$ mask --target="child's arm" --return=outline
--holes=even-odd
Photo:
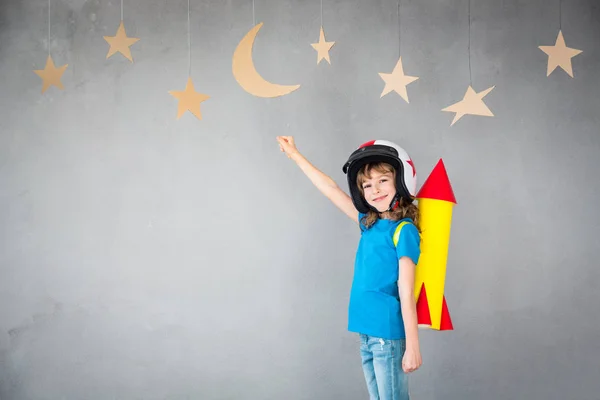
[[[418,327],[415,298],[414,293],[415,269],[415,265],[410,257],[404,256],[399,259],[399,280],[398,285],[402,316],[404,323],[406,338],[406,351],[402,363],[403,370],[407,373],[417,370],[422,365],[418,334]]]
[[[294,161],[317,188],[342,211],[355,222],[358,223],[358,212],[353,203],[349,195],[342,191],[332,178],[331,178],[312,165],[298,150],[295,145],[293,137],[289,136],[278,136],[277,140],[279,143],[281,151],[286,153],[287,156]]]

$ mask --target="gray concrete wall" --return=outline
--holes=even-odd
[[[573,59],[574,79],[559,69],[546,78],[547,57],[537,46],[554,44],[559,28],[558,1],[473,1],[471,33],[472,84],[477,91],[497,85],[485,99],[495,118],[466,116],[450,129],[453,115],[440,110],[461,99],[469,83],[467,1],[403,1],[401,32],[405,73],[421,78],[408,86],[410,105],[394,93],[379,99],[383,84],[377,72],[390,72],[399,56],[395,1],[323,1],[326,39],[336,41],[329,64],[316,65],[316,52],[309,46],[319,38],[320,1],[255,1],[256,22],[264,22],[254,48],[256,67],[271,82],[302,85],[298,91],[279,99],[258,99],[241,90],[231,74],[231,57],[237,43],[253,25],[251,1],[192,1],[192,74],[197,90],[212,97],[201,105],[204,118],[200,121],[188,114],[176,121],[177,102],[167,91],[183,89],[187,76],[187,1],[124,0],[125,25],[130,36],[142,38],[132,49],[134,65],[119,55],[106,59],[108,45],[101,36],[114,34],[121,18],[119,1],[52,0],[52,54],[57,65],[70,64],[63,78],[64,92],[53,87],[41,95],[41,81],[32,71],[43,68],[46,57],[46,1],[3,0],[0,9],[0,394],[2,400],[91,399],[367,399],[355,335],[346,332],[346,309],[359,230],[329,203],[276,147],[275,135],[293,135],[307,157],[346,188],[341,166],[355,146],[374,137],[394,140],[407,149],[415,161],[421,183],[442,156],[459,202],[455,209],[445,291],[455,327],[454,332],[420,332],[424,365],[410,380],[414,399],[598,399],[600,366],[598,277],[600,115],[600,4],[594,0],[562,0],[562,27],[567,45],[584,51]]]

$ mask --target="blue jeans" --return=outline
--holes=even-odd
[[[409,400],[408,383],[408,377],[402,369],[402,359],[406,349],[406,343],[405,339],[394,340],[384,339],[363,334],[359,334],[360,338],[360,351],[362,362],[363,371],[367,385],[370,400]]]

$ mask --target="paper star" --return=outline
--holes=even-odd
[[[179,100],[178,105],[178,111],[177,120],[187,111],[189,111],[199,119],[202,119],[200,108],[200,103],[208,99],[209,96],[199,93],[195,91],[193,83],[191,77],[189,77],[184,91],[169,91],[169,95],[170,94]]]
[[[48,56],[44,70],[34,70],[35,73],[42,78],[43,82],[42,93],[44,93],[52,84],[62,90],[64,89],[60,79],[62,75],[68,67],[68,63],[60,67],[56,68],[54,63],[50,55]]]
[[[317,66],[323,58],[330,64],[331,64],[329,55],[329,51],[336,42],[326,42],[323,29],[321,26],[320,33],[319,42],[310,45],[318,52],[317,59]]]
[[[104,38],[110,45],[110,47],[106,57],[107,59],[113,55],[117,52],[119,52],[128,59],[133,63],[133,61],[129,47],[141,39],[137,38],[131,38],[126,36],[126,32],[124,26],[123,21],[121,21],[118,29],[116,35],[112,37],[108,36],[104,36]]]
[[[381,94],[380,98],[393,91],[397,92],[407,103],[409,102],[406,87],[409,84],[418,79],[418,77],[408,76],[404,74],[401,58],[400,56],[391,74],[389,73],[379,73],[380,77],[384,80],[385,86]]]
[[[571,58],[583,52],[577,49],[566,47],[566,46],[562,32],[560,29],[554,46],[538,46],[542,51],[548,55],[547,77],[559,66],[572,77],[573,77]]]
[[[466,114],[484,116],[493,116],[493,114],[483,101],[484,97],[495,88],[495,85],[481,92],[477,93],[469,86],[462,100],[443,109],[442,111],[455,112],[456,114],[451,124],[451,126]]]

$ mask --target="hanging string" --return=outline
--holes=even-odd
[[[188,0],[188,22],[187,20],[188,28],[188,76],[191,76],[191,41],[190,22],[190,0]]]
[[[559,0],[559,30],[562,30],[562,2],[563,1]]]
[[[401,55],[401,31],[400,10],[401,0],[398,0],[397,8],[398,28],[398,38],[399,54],[399,58]]]
[[[50,29],[51,25],[50,9],[51,5],[50,0],[48,0],[48,41],[47,43],[48,53],[50,56],[50,45],[51,31],[50,33],[51,27]]]
[[[471,2],[472,1],[468,0],[468,47],[469,67],[469,79],[471,87],[472,85],[471,62],[471,49],[470,51],[471,43],[471,33],[470,35],[471,29],[471,12],[470,8],[471,6]]]
[[[121,0],[121,21],[123,21],[123,0]]]
[[[323,26],[323,1],[321,0],[320,12],[321,26],[322,28]]]
[[[254,0],[252,0],[252,8],[253,22],[253,26],[257,25],[256,24],[255,15],[255,4]]]

